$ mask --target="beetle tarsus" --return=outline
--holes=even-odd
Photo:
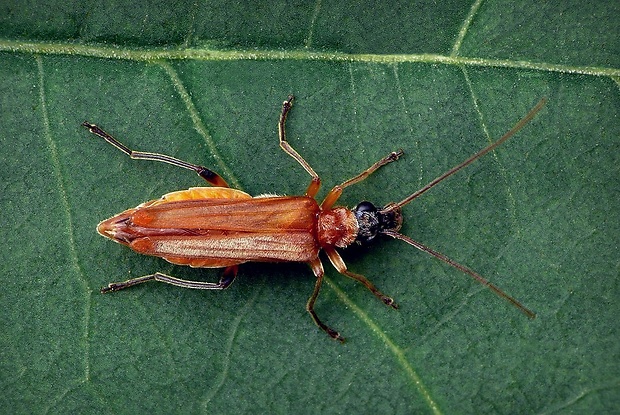
[[[403,154],[404,156],[404,151],[401,149],[398,150],[390,153],[390,155],[385,159],[389,162],[392,162],[398,160]]]
[[[111,283],[107,286],[103,287],[100,289],[100,293],[103,294],[110,292],[113,292],[118,291],[126,287],[123,283]]]
[[[390,297],[383,295],[381,298],[382,302],[386,305],[391,307],[395,309],[397,309],[399,308],[398,304],[394,302],[394,300]]]
[[[343,343],[345,342],[345,338],[340,335],[340,333],[332,329],[328,328],[327,334],[335,340],[340,341],[338,342]]]
[[[131,279],[121,282],[117,282],[109,283],[108,286],[101,288],[100,293],[103,294],[110,292],[114,292],[140,284],[147,281],[156,280],[159,273],[155,273],[157,274],[153,274]]]
[[[286,118],[287,114],[290,110],[292,107],[294,99],[294,95],[289,95],[282,105],[282,111],[281,113],[283,118]]]
[[[345,342],[345,338],[337,331],[333,329],[332,329],[320,321],[314,312],[312,311],[311,313],[315,322],[319,328],[320,328],[328,334],[331,338],[340,342],[343,343]]]

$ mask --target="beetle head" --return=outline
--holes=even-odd
[[[363,245],[368,244],[373,241],[376,236],[386,230],[397,231],[402,227],[402,218],[400,206],[389,209],[390,205],[383,208],[377,208],[371,202],[363,201],[354,208],[353,212],[357,220],[359,228],[356,242]]]

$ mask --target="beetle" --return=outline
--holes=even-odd
[[[305,307],[316,325],[334,339],[344,341],[340,333],[324,324],[317,315],[314,308],[325,272],[318,252],[323,251],[338,272],[361,283],[386,305],[395,309],[399,308],[394,300],[383,293],[364,276],[350,271],[336,249],[347,247],[355,243],[365,245],[375,241],[380,234],[401,240],[467,274],[509,302],[530,318],[535,318],[535,313],[475,272],[440,253],[398,232],[403,224],[402,207],[447,178],[497,147],[517,132],[537,114],[546,102],[545,97],[510,130],[499,139],[433,180],[401,201],[380,207],[364,200],[353,209],[335,205],[345,188],[362,181],[381,167],[399,159],[403,154],[402,150],[392,152],[356,176],[332,188],[320,204],[315,199],[321,185],[321,178],[286,139],[285,123],[293,102],[292,94],[283,103],[278,123],[279,143],[283,151],[297,161],[312,178],[304,196],[282,196],[264,195],[253,197],[241,190],[231,189],[223,178],[208,168],[183,161],[163,154],[133,151],[94,124],[84,121],[83,126],[133,159],[160,161],[194,171],[214,187],[196,187],[164,194],[160,199],[148,201],[99,223],[96,230],[103,236],[129,247],[138,253],[160,257],[174,264],[203,268],[225,268],[218,283],[183,280],[159,272],[121,282],[114,282],[101,289],[101,293],[116,291],[152,280],[190,289],[226,289],[237,276],[238,265],[248,262],[306,262],[316,277],[314,289]]]

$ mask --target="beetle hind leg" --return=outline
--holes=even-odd
[[[324,274],[324,270],[321,262],[319,258],[315,258],[317,259],[309,263],[316,277],[316,281],[313,293],[307,302],[306,309],[317,326],[327,333],[330,337],[343,343],[346,340],[341,336],[339,332],[332,329],[322,322],[319,318],[314,309],[314,305],[320,291]]]
[[[392,298],[382,293],[375,285],[362,275],[350,272],[347,268],[339,253],[335,249],[326,247],[324,248],[327,255],[331,262],[338,272],[361,283],[386,305],[398,310],[398,306]]]
[[[167,155],[156,153],[144,152],[132,150],[96,125],[85,121],[81,124],[88,129],[91,133],[101,138],[133,159],[143,160],[159,161],[197,172],[196,173],[209,183],[218,187],[229,187],[226,181],[219,175],[213,171],[205,167],[183,161]]]
[[[114,282],[105,287],[102,287],[100,291],[103,294],[110,292],[118,291],[127,288],[149,281],[157,281],[184,288],[192,289],[213,290],[222,290],[227,288],[234,280],[236,277],[238,266],[234,265],[226,268],[218,283],[214,283],[199,281],[184,280],[161,273],[157,272],[156,273],[140,277],[121,282]]]

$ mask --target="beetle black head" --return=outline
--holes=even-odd
[[[398,231],[402,225],[402,217],[400,208],[388,209],[389,205],[383,208],[377,208],[371,202],[363,201],[356,206],[353,210],[358,223],[359,228],[356,242],[363,245],[368,244],[379,234],[386,230]]]

